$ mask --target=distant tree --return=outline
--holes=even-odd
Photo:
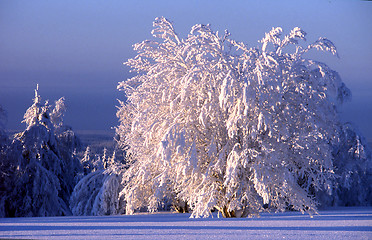
[[[336,49],[332,42],[323,38],[303,48],[297,41],[305,39],[306,32],[296,27],[287,36],[281,37],[282,28],[273,28],[261,41],[261,48],[248,48],[245,44],[229,39],[229,32],[222,35],[212,31],[209,25],[195,25],[186,39],[180,39],[174,30],[172,23],[164,18],[156,18],[152,35],[160,40],[146,40],[133,46],[139,55],[125,63],[139,74],[119,84],[117,88],[126,92],[127,102],[121,104],[118,114],[121,125],[116,129],[122,146],[131,146],[128,153],[132,158],[132,165],[125,173],[123,179],[125,186],[121,194],[126,199],[126,211],[130,214],[136,210],[145,207],[150,211],[156,211],[164,200],[172,198],[175,203],[185,201],[192,210],[192,217],[208,217],[213,209],[220,211],[224,217],[241,217],[263,211],[263,205],[281,212],[288,208],[310,213],[316,211],[316,201],[311,196],[313,191],[332,188],[334,174],[332,159],[332,144],[336,144],[338,136],[337,125],[339,121],[337,108],[350,94],[337,73],[325,64],[305,58],[305,54],[312,49],[328,51],[336,55]],[[294,52],[289,51],[288,45],[295,45]]]
[[[85,151],[81,159],[81,163],[83,167],[84,171],[84,175],[86,175],[90,173],[94,167],[93,166],[93,160],[91,160],[91,151],[89,146],[87,146]]]
[[[90,173],[95,171],[107,169],[109,165],[108,161],[109,162],[111,163],[112,159],[108,157],[108,153],[106,148],[103,149],[103,153],[102,155],[98,154],[93,154],[91,150],[90,146],[87,146],[85,151],[81,160],[82,165],[84,168],[84,174],[87,175]],[[114,151],[113,158],[115,158],[115,153]]]

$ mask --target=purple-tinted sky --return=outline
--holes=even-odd
[[[344,119],[355,122],[368,139],[372,141],[372,127],[370,121],[372,114],[372,2],[332,0],[314,1],[298,0],[292,1],[262,0],[220,1],[216,0],[204,1],[146,1],[124,0],[120,1],[76,0],[51,1],[43,0],[0,0],[0,103],[8,112],[7,129],[21,129],[25,127],[21,123],[24,112],[32,104],[33,90],[39,82],[41,98],[53,101],[65,95],[68,107],[64,122],[79,130],[108,130],[117,124],[115,113],[116,98],[123,98],[123,94],[116,90],[117,83],[124,80],[130,75],[122,63],[135,54],[131,49],[134,43],[151,38],[152,22],[156,16],[164,16],[174,22],[176,30],[180,36],[185,37],[195,23],[212,23],[212,29],[222,31],[227,28],[232,34],[231,38],[244,42],[253,47],[259,45],[257,41],[274,26],[281,26],[285,33],[297,25],[308,33],[308,44],[321,36],[326,37],[335,42],[341,59],[319,52],[313,55],[317,60],[323,61],[339,72],[343,80],[353,93],[353,102],[345,104],[343,112]]]

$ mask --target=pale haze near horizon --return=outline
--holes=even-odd
[[[345,104],[342,110],[342,118],[346,121],[354,122],[368,140],[372,142],[372,127],[369,120],[372,116],[372,2],[364,1],[266,1],[150,1],[30,1],[6,0],[0,2],[0,103],[7,112],[8,120],[5,128],[21,130],[25,127],[21,122],[25,111],[31,105],[35,87],[39,82],[41,98],[53,102],[64,95],[68,107],[65,117],[65,123],[72,126],[74,130],[109,130],[118,124],[116,113],[117,98],[124,99],[124,94],[116,89],[117,83],[133,75],[122,63],[136,54],[132,49],[132,44],[151,38],[152,23],[155,17],[163,16],[174,22],[175,28],[181,37],[186,37],[193,25],[201,23],[206,24],[210,23],[214,31],[230,30],[231,38],[243,42],[252,47],[259,47],[258,41],[273,27],[282,26],[285,35],[294,27],[299,26],[308,33],[307,40],[303,45],[311,43],[320,37],[325,37],[333,41],[339,51],[340,59],[328,53],[314,52],[310,56],[316,60],[322,61],[341,74],[342,81],[351,89],[353,96],[351,102]]]

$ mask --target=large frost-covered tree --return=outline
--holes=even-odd
[[[227,31],[223,35],[213,31],[209,25],[195,25],[186,39],[181,39],[175,31],[171,22],[162,17],[155,20],[153,34],[156,40],[147,40],[134,45],[137,56],[125,63],[139,74],[118,84],[118,89],[125,91],[127,99],[119,108],[118,116],[121,123],[117,130],[122,146],[131,146],[127,153],[132,159],[132,165],[125,173],[123,179],[125,186],[121,194],[126,200],[126,210],[129,214],[145,206],[151,211],[156,211],[163,202],[170,199],[175,203],[185,201],[192,210],[193,217],[208,216],[214,208],[227,217],[239,217],[262,211],[264,206],[281,211],[289,208],[311,213],[316,211],[316,202],[313,197],[314,191],[332,189],[333,180],[332,145],[336,145],[338,140],[338,106],[351,94],[340,79],[339,75],[325,64],[306,58],[306,53],[313,49],[328,51],[337,56],[336,49],[332,42],[323,38],[303,48],[297,41],[305,39],[306,32],[296,27],[288,35],[281,37],[282,28],[274,28],[261,39],[261,48],[249,48],[243,43],[231,40]]]

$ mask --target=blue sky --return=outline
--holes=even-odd
[[[213,29],[221,31],[228,29],[233,39],[242,41],[253,47],[259,45],[258,41],[273,27],[280,26],[286,32],[297,26],[308,32],[307,43],[311,43],[319,37],[327,37],[336,44],[340,55],[339,59],[329,54],[317,52],[311,56],[317,60],[324,61],[340,74],[343,80],[353,93],[353,101],[344,105],[342,118],[356,123],[367,138],[372,141],[372,127],[369,120],[372,116],[372,2],[335,0],[309,1],[302,0],[290,1],[263,0],[257,1],[202,1],[141,1],[124,0],[120,1],[74,0],[55,1],[39,0],[1,0],[0,5],[0,103],[8,112],[7,129],[23,129],[22,118],[25,111],[32,103],[33,90],[39,82],[41,98],[53,101],[65,95],[68,108],[64,121],[76,130],[108,130],[118,124],[115,114],[116,98],[123,99],[123,94],[116,90],[117,83],[131,76],[128,70],[122,63],[135,55],[131,45],[137,42],[151,38],[152,22],[156,16],[163,16],[173,21],[180,36],[185,37],[193,25],[198,23],[211,24]]]

